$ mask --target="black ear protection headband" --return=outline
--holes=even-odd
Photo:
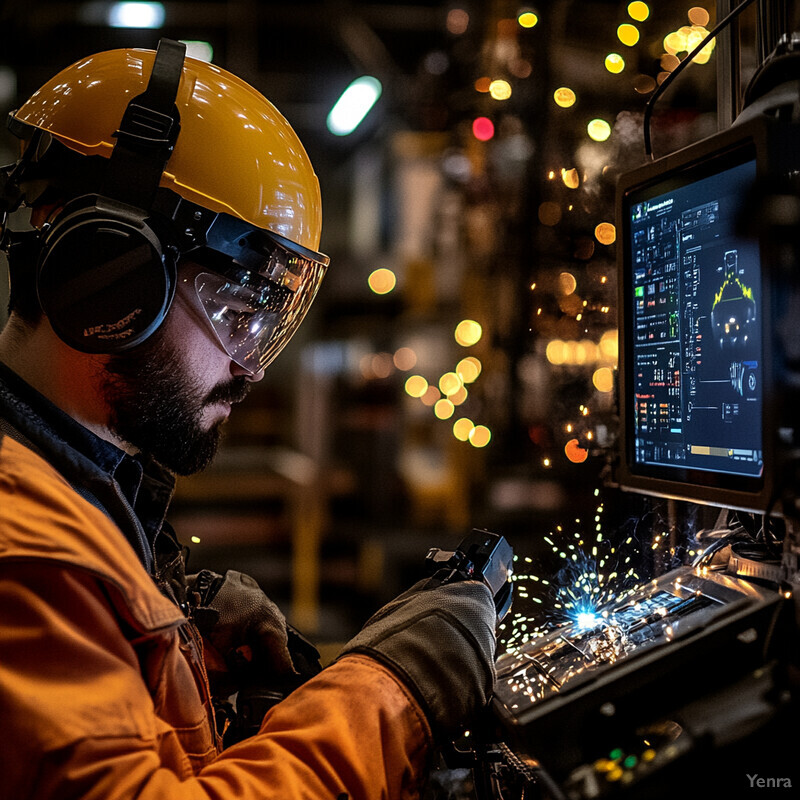
[[[735,121],[736,125],[757,115],[764,114],[787,121],[797,122],[800,114],[800,33],[796,32],[790,35],[784,34],[773,51],[757,69],[746,86],[743,99],[743,110]]]
[[[59,337],[80,352],[113,354],[132,348],[147,339],[161,325],[174,298],[178,249],[170,228],[150,215],[159,182],[180,131],[180,117],[175,103],[185,55],[185,44],[161,38],[146,91],[130,101],[123,115],[100,193],[71,200],[43,230],[37,270],[37,292],[42,309]]]

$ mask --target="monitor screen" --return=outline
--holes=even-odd
[[[762,490],[764,477],[765,315],[759,242],[737,232],[747,193],[756,180],[756,146],[745,139],[740,145],[700,159],[648,171],[626,182],[618,199],[622,237],[621,311],[623,316],[621,401],[623,409],[624,473],[631,486],[691,500],[724,502],[727,491],[756,495]]]

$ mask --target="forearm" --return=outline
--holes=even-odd
[[[229,748],[195,776],[180,776],[175,769],[163,766],[164,744],[126,738],[86,739],[60,751],[46,754],[37,764],[35,783],[29,787],[29,797],[92,800],[319,800],[346,796],[349,800],[408,799],[417,797],[429,750],[430,731],[424,716],[405,688],[385,668],[365,657],[353,656],[340,661],[304,685],[268,714],[258,734]]]
[[[0,648],[4,652],[0,665],[0,707],[7,744],[0,751],[5,790],[17,799],[66,800],[281,800],[335,798],[345,794],[349,800],[416,797],[431,737],[427,721],[406,688],[383,666],[363,655],[347,656],[307,682],[268,714],[258,734],[218,754],[195,752],[193,769],[186,746],[194,740],[201,747],[205,737],[192,735],[205,714],[197,699],[167,684],[162,687],[173,699],[150,696],[141,674],[142,662],[119,632],[105,597],[89,576],[17,564],[14,578],[26,578],[27,588],[16,580],[0,580]],[[182,706],[181,722],[167,722],[159,708]]]
[[[234,759],[251,787],[275,786],[274,794],[262,795],[271,798],[335,798],[344,793],[351,800],[365,800],[369,798],[412,798],[417,796],[431,743],[430,728],[416,701],[391,672],[373,660],[363,656],[350,656],[327,668],[271,710],[265,719],[259,734],[227,749],[216,762],[201,773],[201,780],[225,797],[219,786],[225,785],[227,767]]]

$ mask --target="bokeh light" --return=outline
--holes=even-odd
[[[567,359],[567,343],[560,339],[556,339],[549,341],[546,347],[546,357],[549,363],[556,365],[561,365],[565,363]]]
[[[396,285],[396,276],[392,270],[384,268],[380,268],[373,271],[368,278],[368,285],[373,292],[380,295],[386,294],[392,291]]]
[[[570,342],[571,356],[574,363],[580,365],[588,363],[595,360],[597,350],[595,344],[589,340],[582,340],[575,342]]]
[[[405,392],[412,397],[419,398],[423,397],[429,388],[429,384],[425,378],[419,375],[412,375],[405,382]]]
[[[430,385],[429,386],[420,398],[423,403],[428,406],[434,406],[437,401],[441,398],[441,394],[437,387]]]
[[[680,59],[675,54],[669,53],[665,53],[661,58],[659,63],[662,68],[663,69],[670,72],[677,68],[680,63]]]
[[[618,333],[615,328],[604,333],[601,337],[599,344],[599,349],[602,360],[616,364],[618,357]]]
[[[476,90],[481,93],[488,93],[490,88],[491,83],[491,79],[487,76],[483,76],[476,79],[474,86]]]
[[[625,69],[625,61],[618,53],[610,53],[606,56],[604,64],[607,71],[613,74],[619,74]]]
[[[459,441],[466,442],[469,438],[469,436],[474,427],[474,423],[469,418],[461,417],[453,425],[453,434]]]
[[[663,39],[664,49],[670,54],[675,54],[686,50],[686,42],[685,37],[681,37],[680,33],[674,30]]]
[[[461,378],[454,372],[447,372],[440,377],[439,382],[439,390],[446,396],[454,395],[463,385]]]
[[[668,54],[673,55],[683,52],[689,53],[702,42],[709,32],[703,26],[697,25],[684,26],[668,34],[663,41],[664,48]],[[694,58],[694,63],[703,64],[709,61],[716,44],[715,40],[711,39]]]
[[[656,81],[652,76],[646,75],[638,75],[634,81],[634,90],[640,94],[646,94],[655,90],[656,86]]]
[[[645,21],[650,16],[650,10],[647,4],[638,0],[634,2],[629,3],[627,10],[630,17],[636,21],[641,22]]]
[[[565,295],[570,295],[577,289],[577,282],[575,277],[571,272],[560,272],[558,279],[558,284],[560,292]]]
[[[615,227],[612,223],[602,222],[595,227],[595,237],[601,244],[608,245],[614,243],[616,236],[616,231]]]
[[[417,362],[417,356],[414,350],[408,347],[401,347],[394,354],[393,361],[397,369],[405,371],[413,368]]]
[[[372,356],[370,367],[372,376],[379,379],[384,379],[393,373],[393,361],[392,356],[388,353],[379,353]]]
[[[557,105],[563,108],[568,108],[575,104],[576,100],[576,94],[571,88],[565,87],[560,87],[553,93],[554,100]]]
[[[446,20],[446,27],[449,33],[456,35],[460,35],[466,32],[469,25],[469,15],[464,9],[458,8],[453,8],[448,12]]]
[[[473,135],[480,141],[489,141],[494,136],[495,130],[494,124],[489,118],[481,116],[475,119],[472,124]]]
[[[631,47],[638,43],[640,37],[639,30],[633,25],[629,23],[623,23],[617,27],[617,36],[620,42],[625,45]]]
[[[488,427],[481,425],[477,425],[469,432],[469,441],[475,448],[482,448],[489,444],[491,437],[491,432]]]
[[[562,182],[570,189],[577,189],[580,184],[580,178],[577,169],[574,168],[570,169],[562,168],[561,173]]]
[[[611,128],[608,122],[601,119],[597,118],[590,121],[587,126],[587,133],[592,140],[600,142],[606,141],[611,136]]]
[[[611,392],[614,387],[614,378],[613,371],[607,367],[601,367],[594,371],[592,378],[592,382],[597,390],[604,393]]]
[[[693,7],[688,12],[688,18],[693,25],[702,26],[704,27],[708,25],[710,18],[709,12],[705,8],[699,7]]]
[[[520,26],[527,29],[534,27],[539,21],[538,17],[533,11],[523,11],[518,14],[517,20]]]
[[[448,399],[452,402],[454,406],[458,406],[463,404],[468,398],[469,392],[463,384],[456,393],[448,396]]]
[[[533,66],[527,59],[519,58],[511,62],[508,67],[512,75],[519,78],[526,78],[530,76],[533,70]]]
[[[450,64],[447,54],[440,50],[434,50],[426,55],[423,62],[425,70],[432,75],[441,75],[445,74]]]
[[[505,79],[496,79],[491,82],[489,88],[489,93],[492,98],[499,101],[503,101],[508,99],[511,97],[512,91],[511,85]]]
[[[612,355],[605,356],[602,352],[600,346],[590,339],[574,340],[564,340],[556,338],[548,342],[545,352],[548,362],[554,365],[582,365],[593,364],[602,358],[609,364],[613,361]],[[608,348],[616,346],[609,343]]]
[[[552,201],[546,201],[540,204],[538,211],[538,220],[544,225],[550,227],[557,225],[562,217],[562,209],[558,204]]]
[[[383,89],[381,82],[375,77],[368,75],[363,75],[352,81],[344,90],[329,112],[326,121],[328,130],[336,136],[346,136],[352,133],[360,124],[380,97]]]
[[[473,356],[468,356],[458,362],[455,370],[458,375],[465,384],[474,382],[480,374],[482,367],[481,361]]]
[[[585,449],[581,447],[577,438],[573,438],[567,442],[564,448],[565,453],[568,460],[574,463],[583,463],[588,457],[588,453]]]
[[[482,327],[477,321],[466,319],[457,324],[454,335],[458,344],[465,347],[471,346],[477,343],[480,339],[482,335]]]
[[[455,408],[452,402],[448,399],[443,398],[437,401],[434,406],[434,413],[437,418],[443,420],[451,418],[454,414]]]

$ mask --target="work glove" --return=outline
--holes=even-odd
[[[192,618],[205,639],[205,659],[209,680],[218,708],[230,724],[226,727],[225,746],[257,733],[266,712],[309,678],[321,671],[319,651],[288,623],[276,604],[267,597],[252,577],[230,569],[224,576],[205,569],[199,573],[187,576],[188,594],[192,608]],[[236,693],[235,711],[227,699]]]
[[[192,617],[206,642],[206,662],[212,681],[224,687],[223,691],[236,690],[244,675],[261,674],[264,680],[297,675],[289,649],[289,634],[285,617],[275,603],[267,597],[253,578],[238,571],[228,570],[224,576],[208,570],[204,570],[196,574],[187,576],[188,594],[193,611]]]
[[[385,664],[412,690],[420,700],[435,734],[455,735],[474,718],[487,704],[493,689],[495,677],[494,661],[496,645],[496,611],[491,592],[485,584],[475,581],[444,583],[435,576],[421,581],[372,616],[357,635],[346,644],[339,657],[353,653],[364,653]]]

